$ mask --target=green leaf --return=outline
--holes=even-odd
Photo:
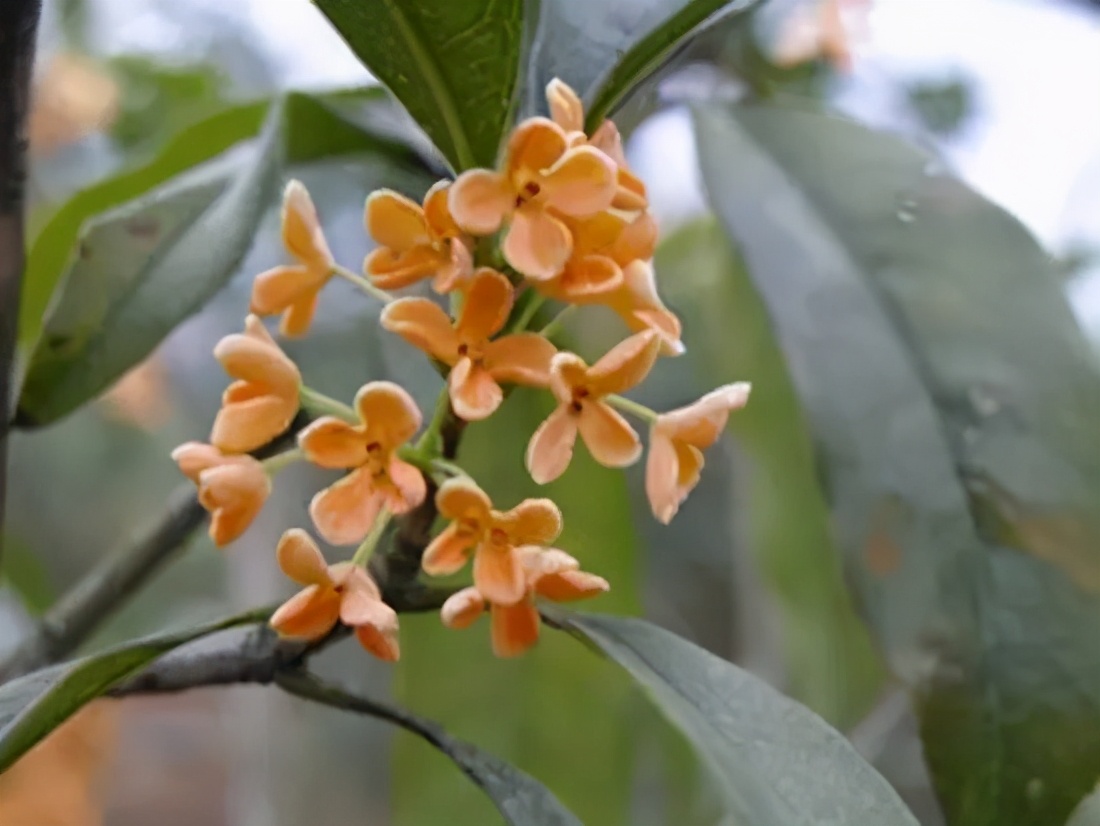
[[[742,12],[754,5],[755,0],[595,0],[586,3],[572,0],[543,0],[538,32],[534,47],[527,105],[531,111],[545,111],[543,97],[546,84],[556,76],[569,84],[587,103],[587,128],[591,133],[631,90],[658,68],[685,40],[719,17]]]
[[[34,615],[39,615],[45,611],[56,597],[47,570],[43,563],[28,546],[9,534],[0,535],[0,547],[3,551],[3,566],[0,570],[0,584],[7,585],[14,589],[21,599],[25,608]]]
[[[499,661],[491,653],[487,619],[461,632],[442,627],[438,616],[402,616],[402,658],[397,667],[394,695],[406,705],[445,724],[449,730],[510,761],[548,785],[583,822],[603,826],[627,826],[640,729],[646,725],[645,708],[627,680],[612,680],[585,652],[559,635],[544,632],[537,647],[520,658]],[[612,592],[589,603],[596,609],[639,612],[641,549],[631,524],[629,499],[622,473],[600,467],[580,448],[563,480],[541,488],[533,483],[522,465],[527,439],[549,411],[544,394],[517,388],[490,421],[470,424],[461,444],[460,463],[501,507],[510,507],[528,496],[549,496],[562,508],[566,529],[556,544],[581,560],[584,569],[608,578]],[[445,763],[413,740],[394,744],[394,826],[484,826],[499,822],[484,801]],[[608,725],[611,714],[631,718],[631,725]]]
[[[728,503],[749,526],[751,551],[782,611],[786,666],[792,695],[835,725],[851,725],[870,708],[882,684],[883,670],[865,626],[855,614],[841,576],[839,559],[828,532],[828,515],[815,472],[812,447],[798,399],[760,297],[721,228],[710,218],[682,228],[662,242],[654,261],[664,294],[683,320],[687,351],[680,361],[698,375],[707,389],[740,380],[753,382],[752,403],[732,417],[729,426],[753,466],[747,488],[736,490],[736,499]]]
[[[582,826],[581,822],[566,809],[551,792],[532,777],[493,755],[450,735],[438,724],[398,707],[351,695],[310,675],[291,674],[277,678],[278,685],[294,695],[346,711],[371,715],[399,726],[416,735],[454,762],[472,783],[488,797],[509,826]],[[453,823],[452,817],[448,813],[444,822]]]
[[[836,540],[862,607],[894,670],[914,691],[928,761],[950,823],[965,826],[1038,826],[1063,822],[1100,774],[1100,653],[1093,630],[1100,622],[1100,392],[1096,361],[1067,304],[1051,260],[1016,220],[943,173],[933,159],[895,139],[842,120],[797,110],[747,108],[700,111],[697,123],[703,171],[713,206],[742,251],[773,320],[817,441]]]
[[[114,685],[139,671],[158,657],[190,641],[236,626],[266,620],[267,610],[243,614],[175,633],[155,635],[68,663],[57,665],[0,685],[0,773],[6,770],[27,751],[87,703],[106,692]]]
[[[262,135],[254,146],[244,147],[182,177],[142,199],[92,221],[83,232],[79,252],[48,315],[42,336],[31,356],[18,407],[17,420],[22,425],[44,425],[67,414],[92,398],[146,356],[179,322],[197,310],[226,283],[249,248],[257,225],[274,194],[279,160],[280,107],[273,107]]]
[[[374,153],[389,157],[393,161],[422,168],[425,164],[413,148],[417,138],[401,112],[382,87],[374,86],[323,93],[291,92],[286,99],[285,158],[289,164],[305,163],[336,156],[361,153]]]
[[[70,264],[81,228],[89,218],[147,193],[182,172],[216,157],[237,143],[256,134],[260,128],[268,107],[267,103],[251,103],[226,110],[180,132],[150,163],[97,184],[77,194],[61,207],[34,239],[29,250],[19,321],[19,342],[22,349],[31,346],[38,339],[47,307],[55,288]]]
[[[504,133],[510,128],[519,68],[523,61],[525,0],[421,0],[415,4],[396,0],[314,0],[365,66],[390,89],[456,170],[493,165]]]
[[[713,772],[728,812],[740,826],[916,826],[917,822],[885,780],[859,756],[845,738],[813,713],[742,669],[661,628],[639,619],[572,614],[555,610],[548,616],[555,624],[606,654],[649,690],[655,703],[690,739]]]

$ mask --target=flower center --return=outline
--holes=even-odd
[[[509,544],[507,532],[499,528],[493,528],[489,534],[489,540],[492,545],[500,547],[504,547]]]
[[[517,194],[514,207],[518,208],[531,201],[537,197],[540,193],[541,189],[540,185],[534,181],[528,181]]]
[[[366,464],[372,476],[376,478],[382,477],[386,475],[386,457],[385,452],[382,446],[379,442],[372,442],[367,445],[367,459]]]
[[[570,408],[574,414],[578,414],[582,412],[585,400],[591,395],[588,388],[581,386],[573,389],[573,397]]]
[[[458,345],[457,353],[460,358],[465,357],[470,359],[475,366],[481,366],[484,358],[484,343],[480,342],[471,343],[465,342]]]

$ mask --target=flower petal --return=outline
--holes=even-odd
[[[528,180],[538,178],[542,172],[555,164],[563,156],[569,144],[567,133],[553,121],[543,117],[533,117],[520,122],[513,131],[505,151],[504,167],[518,189]]]
[[[300,378],[300,374],[294,362],[287,357],[272,338],[256,315],[249,315],[246,319],[244,333],[232,334],[223,337],[214,348],[215,357],[230,376],[242,380],[259,382],[282,391],[296,393]]]
[[[356,395],[355,406],[366,427],[366,437],[368,441],[378,441],[386,450],[391,450],[405,443],[419,429],[422,419],[420,411],[412,397],[400,385],[387,381],[373,381],[363,386]]]
[[[302,265],[285,265],[272,268],[257,275],[253,281],[250,303],[250,312],[260,315],[270,315],[283,311],[305,293],[317,290],[323,281],[312,276],[314,270]]]
[[[579,258],[575,257],[568,263],[556,285],[557,298],[570,303],[591,303],[621,287],[623,283],[623,276],[621,268],[612,258],[604,255],[588,255]]]
[[[213,514],[210,530],[210,536],[218,547],[229,544],[245,532],[262,508],[271,491],[271,482],[262,465],[255,459],[241,457],[241,461],[227,463],[204,470],[199,477],[198,498],[203,507]]]
[[[600,396],[621,393],[641,383],[649,373],[658,358],[660,347],[660,339],[654,332],[647,330],[636,334],[619,343],[588,369],[587,377],[593,394]]]
[[[715,443],[726,426],[730,412],[744,407],[748,400],[751,387],[750,383],[740,382],[723,386],[707,394],[692,404],[667,413],[660,416],[656,427],[670,438],[683,441],[703,450]]]
[[[592,135],[589,141],[590,145],[598,149],[608,156],[618,167],[622,168],[627,166],[621,135],[616,125],[611,120],[605,120]]]
[[[289,338],[296,338],[302,336],[308,331],[316,312],[320,297],[318,292],[306,294],[289,306],[283,315],[280,324],[280,333]]]
[[[584,131],[584,121],[583,104],[574,90],[558,78],[554,77],[546,86],[546,97],[553,121],[568,132]]]
[[[494,654],[499,657],[513,657],[524,653],[537,642],[540,622],[537,610],[530,601],[525,600],[513,605],[493,604],[491,610],[491,635]]]
[[[445,528],[427,547],[422,558],[422,569],[431,576],[446,576],[457,572],[464,566],[477,537],[463,530],[461,525],[453,523]]]
[[[427,495],[427,485],[422,473],[418,468],[395,457],[391,461],[387,471],[391,484],[391,489],[387,498],[387,505],[394,514],[402,514],[416,507],[423,502]]]
[[[226,405],[219,410],[211,431],[211,443],[226,453],[245,453],[256,449],[268,443],[286,431],[298,410],[297,397],[290,404],[286,400],[275,396],[265,395]]]
[[[484,612],[485,604],[485,599],[475,587],[467,587],[450,596],[441,607],[441,620],[446,627],[454,629],[464,629],[473,624]]]
[[[425,218],[424,212],[420,205],[401,194],[389,189],[381,189],[371,193],[366,200],[364,216],[364,220],[367,232],[378,244],[398,252],[405,252],[417,246],[430,244],[432,240]]]
[[[529,278],[545,280],[552,278],[563,269],[572,252],[572,237],[564,223],[551,215],[537,204],[528,204],[515,211],[502,245],[502,252],[507,262],[518,271]]]
[[[366,463],[368,456],[366,443],[361,427],[357,427],[334,417],[321,417],[301,431],[298,437],[298,444],[310,462],[324,468],[333,469],[348,469],[358,467]]]
[[[639,437],[624,417],[602,401],[586,402],[577,420],[581,436],[594,459],[605,467],[616,468],[625,467],[635,462],[641,454],[642,446]]]
[[[285,247],[299,261],[319,266],[323,269],[330,267],[333,260],[325,239],[315,207],[304,185],[296,180],[290,180],[285,188],[282,209],[282,236]]]
[[[522,599],[526,591],[524,572],[519,557],[511,547],[499,547],[483,544],[477,548],[474,559],[473,578],[475,586],[488,602],[500,604],[512,604]]]
[[[514,290],[506,276],[490,268],[479,268],[475,273],[466,293],[462,309],[455,325],[455,330],[461,340],[467,344],[479,343],[492,337],[503,327],[507,320],[513,304]]]
[[[473,257],[469,247],[462,239],[453,238],[448,241],[448,260],[437,272],[432,285],[433,289],[440,294],[446,294],[466,286],[473,272]]]
[[[372,477],[366,467],[354,471],[314,496],[309,508],[315,527],[324,539],[333,545],[347,545],[359,543],[370,530],[384,502],[384,495],[376,490]]]
[[[400,648],[397,633],[396,622],[392,630],[387,630],[384,625],[372,623],[357,626],[355,630],[355,636],[361,646],[376,657],[387,662],[396,662],[400,657]],[[381,607],[393,611],[382,603],[378,603]],[[379,608],[379,616],[383,613]]]
[[[171,457],[178,465],[181,473],[193,482],[198,483],[199,475],[203,470],[225,463],[229,459],[222,452],[212,445],[195,441],[191,441],[180,445],[172,451]]]
[[[489,343],[483,351],[483,365],[496,380],[521,384],[537,387],[548,387],[550,379],[550,364],[557,351],[554,345],[546,338],[536,333],[519,333],[505,336]]]
[[[442,180],[432,186],[425,195],[423,209],[426,222],[430,233],[435,239],[454,238],[462,233],[450,212],[449,197],[452,181]]]
[[[618,172],[615,163],[605,154],[592,146],[581,146],[569,150],[543,176],[541,187],[548,205],[568,215],[579,217],[588,216],[609,208],[616,192]]]
[[[562,404],[573,404],[574,390],[582,388],[587,389],[588,377],[588,366],[579,356],[570,352],[559,352],[551,359],[550,380],[550,388],[556,399]]]
[[[384,637],[395,638],[398,627],[398,618],[393,609],[371,593],[363,589],[347,589],[343,594],[340,609],[340,619],[344,624],[354,627],[370,627]]]
[[[332,584],[328,566],[318,546],[307,532],[301,529],[293,528],[283,533],[276,550],[276,556],[279,567],[291,580],[303,585],[324,585]]]
[[[528,446],[525,459],[526,466],[534,481],[540,484],[545,484],[559,477],[567,468],[571,460],[577,433],[577,418],[567,406],[559,405],[539,427],[533,435]]]
[[[497,231],[514,206],[514,195],[504,176],[499,173],[482,169],[473,169],[460,174],[450,188],[448,195],[448,204],[451,214],[458,226],[468,233],[479,236],[491,235]]]
[[[337,624],[340,607],[340,596],[331,588],[318,585],[311,585],[292,597],[275,611],[268,623],[282,636],[299,639],[312,640],[325,636]]]
[[[675,449],[671,440],[656,427],[651,429],[645,476],[645,489],[653,513],[656,519],[664,524],[669,524],[676,513],[681,501],[678,490],[677,481],[679,474],[679,464]]]
[[[443,269],[450,265],[450,256],[428,246],[417,246],[405,251],[396,251],[386,247],[379,247],[368,254],[364,261],[363,270],[375,286],[385,290],[403,289],[427,278],[435,276]]]
[[[658,229],[655,219],[647,212],[643,212],[624,228],[610,248],[611,255],[622,267],[636,260],[650,260],[655,252],[658,236]]]
[[[450,478],[441,485],[436,496],[436,504],[442,517],[452,520],[461,520],[472,524],[487,525],[492,504],[488,496],[468,477]]]
[[[385,329],[400,336],[412,345],[449,365],[453,365],[458,359],[459,339],[445,311],[431,300],[424,298],[402,298],[387,304],[379,320]]]
[[[503,400],[503,390],[487,369],[481,366],[475,365],[469,358],[463,357],[453,368],[448,377],[448,384],[452,408],[457,416],[466,421],[477,421],[485,419],[498,409]]]
[[[544,576],[537,581],[535,588],[537,594],[555,602],[566,602],[589,598],[608,591],[610,587],[608,582],[603,578],[596,575],[580,571],[563,571]]]
[[[547,545],[555,540],[561,532],[563,523],[561,511],[554,502],[546,498],[538,498],[525,500],[512,509],[498,516],[496,526],[505,531],[511,544],[516,546],[537,545]]]

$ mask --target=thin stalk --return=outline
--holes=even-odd
[[[305,385],[301,385],[299,389],[299,398],[303,407],[313,415],[329,415],[357,425],[360,421],[358,414],[352,407],[330,397]]]
[[[603,398],[608,404],[649,423],[653,423],[658,419],[658,414],[648,407],[639,403],[622,396],[612,394]]]
[[[393,295],[375,286],[366,278],[338,264],[334,264],[332,270],[333,274],[342,278],[355,286],[360,290],[376,299],[382,303],[387,304],[395,300]]]
[[[365,566],[377,547],[388,525],[392,518],[392,514],[389,509],[383,509],[377,516],[368,534],[356,551],[351,561],[354,565]]]
[[[556,335],[563,329],[565,321],[576,311],[578,305],[569,305],[564,308],[548,323],[539,331],[539,334],[549,339]]]

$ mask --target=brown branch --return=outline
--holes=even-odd
[[[4,508],[6,496],[8,425],[13,393],[14,360],[22,281],[25,264],[24,219],[24,193],[26,173],[26,128],[37,27],[41,9],[40,0],[4,0],[0,5],[0,528],[4,523]]]
[[[205,511],[198,503],[193,485],[186,482],[171,493],[160,516],[129,542],[97,563],[76,585],[55,603],[29,635],[0,666],[0,683],[64,658],[84,642],[148,580],[179,555],[205,519]],[[285,449],[308,419],[300,415],[286,434],[255,454],[262,457]]]

